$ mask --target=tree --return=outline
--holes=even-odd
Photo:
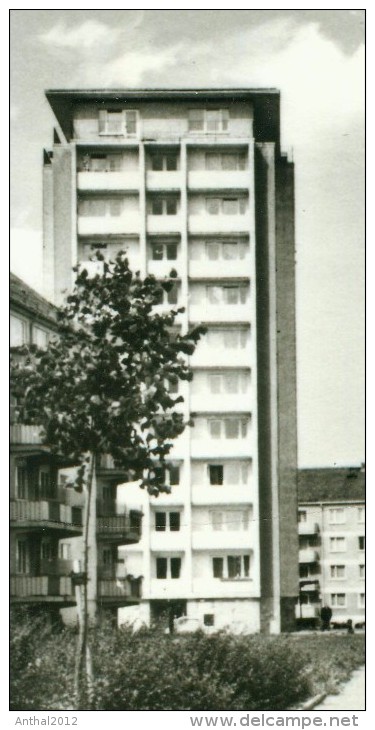
[[[161,313],[155,309],[164,291],[169,291],[175,283],[176,273],[172,271],[169,279],[160,283],[152,275],[142,279],[139,274],[131,271],[125,253],[120,252],[114,261],[106,262],[99,252],[95,259],[102,264],[103,273],[90,278],[87,271],[78,269],[74,290],[58,313],[58,333],[45,351],[32,346],[24,351],[24,360],[15,362],[11,370],[11,387],[19,405],[19,421],[41,425],[43,441],[52,451],[64,455],[78,466],[74,487],[86,493],[86,505],[84,521],[84,573],[87,577],[90,506],[95,498],[96,468],[103,453],[111,455],[116,466],[126,469],[130,479],[140,479],[140,486],[154,495],[169,490],[163,479],[165,461],[176,437],[181,434],[187,424],[174,407],[184,399],[169,392],[169,384],[173,379],[191,380],[192,375],[187,360],[205,330],[199,325],[183,336],[175,330],[176,315],[185,310],[180,308]],[[77,691],[81,703],[87,691],[88,613],[87,612],[87,579],[84,583],[84,609],[77,656]]]

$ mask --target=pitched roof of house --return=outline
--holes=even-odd
[[[320,468],[302,469],[298,470],[298,499],[300,503],[307,502],[321,502],[342,501],[365,500],[365,472],[364,468],[358,467],[348,467],[346,468]]]
[[[42,319],[46,320],[51,324],[55,323],[57,311],[56,307],[24,282],[24,281],[11,272],[10,275],[10,308],[15,308],[27,315],[31,314]]]

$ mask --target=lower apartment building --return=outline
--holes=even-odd
[[[344,625],[351,618],[353,625],[362,626],[365,620],[365,467],[357,468],[339,468],[303,469],[299,470],[298,481],[299,505],[298,514],[300,591],[296,614],[300,624],[314,624],[319,617],[321,607],[326,604],[332,608],[332,625]]]

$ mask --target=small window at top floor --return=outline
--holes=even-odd
[[[188,127],[190,132],[199,132],[211,134],[227,132],[229,124],[229,109],[189,109],[188,118]]]
[[[125,136],[135,136],[137,133],[137,128],[138,116],[136,110],[129,110],[108,109],[99,111],[99,134],[102,135]]]
[[[14,315],[10,315],[10,347],[19,347],[28,343],[28,325],[26,321]]]

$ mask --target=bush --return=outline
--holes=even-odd
[[[267,637],[257,635],[244,637],[234,636],[225,633],[209,635],[200,632],[178,636],[170,636],[146,629],[135,634],[128,628],[115,629],[102,624],[91,635],[94,670],[94,710],[130,710],[251,711],[288,709],[324,688],[331,689],[347,677],[354,668],[364,662],[363,649],[364,642],[361,636],[313,636],[290,635]],[[11,669],[12,710],[53,710],[73,708],[74,655],[76,636],[72,630],[64,629],[58,632],[38,622],[27,621],[13,625]]]

